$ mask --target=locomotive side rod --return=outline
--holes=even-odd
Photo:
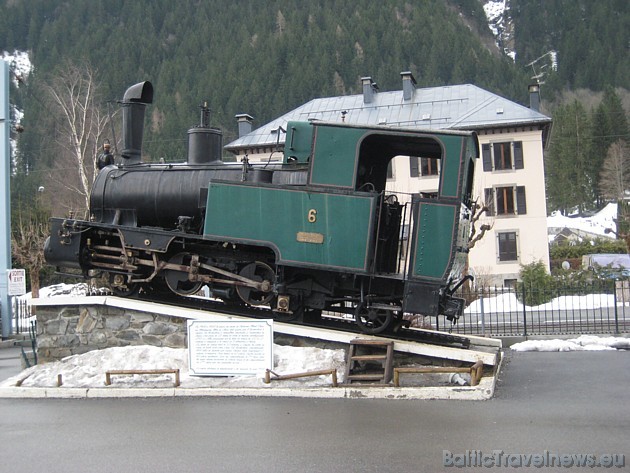
[[[153,274],[147,278],[141,279],[133,279],[129,282],[150,282],[160,271],[167,270],[179,271],[188,274],[188,279],[193,282],[216,283],[231,285],[236,286],[249,287],[259,291],[267,293],[271,291],[272,287],[272,282],[267,280],[259,281],[255,281],[240,275],[223,270],[215,266],[199,263],[197,258],[193,258],[193,264],[189,265],[182,265],[173,263],[163,262],[157,263],[156,259],[152,260],[137,258],[132,258],[133,264],[129,264],[126,260],[122,265],[100,262],[91,262],[96,267],[100,267],[106,269],[118,269],[122,271],[134,269],[141,265],[155,268]],[[201,268],[229,278],[225,279],[202,275],[195,271],[195,268]],[[104,259],[113,259],[112,255],[104,255],[99,253],[91,255]]]

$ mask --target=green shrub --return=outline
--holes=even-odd
[[[585,255],[590,254],[610,253],[617,254],[622,254],[627,253],[627,246],[624,240],[598,239],[592,242],[587,241],[574,245],[555,245],[550,247],[549,252],[551,260],[566,260],[576,258],[580,258]]]
[[[522,265],[519,275],[521,280],[517,285],[517,298],[526,305],[531,306],[536,306],[550,301],[554,298],[555,294],[556,283],[554,277],[547,273],[545,264],[541,261],[537,261],[526,265]]]

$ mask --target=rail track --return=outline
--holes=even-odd
[[[162,294],[142,293],[131,297],[134,299],[144,301],[200,310],[216,312],[228,315],[255,318],[270,318],[279,322],[311,327],[328,329],[361,335],[366,335],[357,325],[353,318],[345,318],[335,315],[331,315],[324,312],[321,316],[310,318],[308,313],[304,314],[302,320],[291,320],[280,318],[269,308],[234,305],[219,301],[197,297],[190,297],[173,294]],[[471,345],[470,339],[466,336],[428,330],[420,330],[399,325],[397,327],[372,336],[392,339],[468,349]]]

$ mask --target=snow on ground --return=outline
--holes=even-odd
[[[496,38],[499,33],[499,29],[497,28],[497,24],[501,24],[503,15],[506,9],[506,0],[491,0],[486,2],[483,6],[484,11],[487,19],[489,23],[489,27],[492,31]]]
[[[590,310],[610,307],[614,307],[615,296],[611,294],[592,294],[577,296],[560,296],[547,303],[536,306],[524,306],[517,298],[515,293],[509,292],[497,296],[478,299],[472,302],[465,310],[465,314],[516,312],[522,313],[524,308],[526,312],[535,312],[571,310]],[[619,301],[617,305],[623,305],[624,301]]]
[[[263,380],[264,373],[254,376],[226,376],[214,377],[190,376],[188,369],[188,349],[163,348],[151,346],[128,346],[96,350],[84,354],[70,356],[59,361],[34,366],[0,383],[0,388],[15,386],[18,380],[23,380],[22,387],[56,387],[58,375],[62,375],[63,388],[156,388],[173,387],[174,378],[172,374],[154,375],[114,375],[110,386],[105,386],[105,373],[109,370],[132,370],[179,369],[181,388],[269,388],[276,384],[265,384]],[[313,347],[295,347],[274,345],[274,372],[280,375],[302,373],[309,371],[336,369],[339,381],[343,380],[345,368],[345,350],[322,349]],[[630,339],[619,337],[604,337],[583,335],[577,338],[566,340],[530,340],[512,345],[511,349],[515,351],[541,351],[552,352],[577,351],[630,350]],[[331,375],[324,375],[282,381],[282,387],[325,387],[331,385]]]
[[[581,351],[594,351],[615,350],[619,349],[626,350],[630,349],[630,339],[621,337],[601,337],[590,335],[582,335],[576,339],[561,340],[557,339],[551,340],[530,340],[518,343],[511,346],[512,350],[521,352],[532,351],[550,352]]]
[[[58,374],[62,375],[63,387],[86,388],[105,388],[105,373],[109,370],[134,370],[179,369],[181,387],[186,388],[217,387],[229,388],[264,387],[274,386],[274,382],[267,384],[263,383],[264,372],[256,376],[210,377],[190,376],[188,368],[188,349],[163,348],[145,345],[109,348],[71,356],[58,361],[34,366],[23,371],[19,374],[0,383],[0,388],[14,386],[18,380],[23,380],[22,387],[57,387]],[[345,368],[345,351],[341,349],[334,350],[311,347],[297,347],[274,345],[274,372],[279,375],[301,373],[309,371],[337,369],[338,381],[342,381]],[[133,387],[153,388],[173,386],[174,378],[172,374],[157,375],[115,375],[111,377],[112,384],[108,388]],[[283,387],[311,387],[331,385],[331,375],[281,381]]]
[[[578,218],[574,217],[564,216],[558,211],[554,211],[547,219],[547,224],[548,228],[556,228],[561,229],[566,227],[571,229],[580,230],[598,235],[604,237],[611,238],[612,234],[606,234],[604,229],[608,228],[616,231],[616,227],[615,220],[617,216],[617,203],[609,203],[600,211],[591,217],[584,217]]]
[[[0,52],[0,59],[1,59],[8,63],[15,73],[12,79],[15,85],[19,87],[19,82],[17,78],[19,77],[23,80],[25,80],[32,70],[32,64],[28,52],[16,50],[11,53],[4,51]]]

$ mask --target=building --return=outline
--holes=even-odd
[[[517,278],[521,265],[541,260],[549,268],[543,152],[552,120],[538,111],[539,99],[539,86],[530,86],[530,109],[471,84],[425,88],[417,88],[412,72],[401,72],[402,90],[380,92],[371,77],[362,78],[363,94],[315,99],[258,128],[253,129],[253,118],[246,114],[237,115],[240,137],[224,147],[241,159],[246,155],[250,163],[280,161],[288,121],[316,120],[420,129],[472,130],[478,134],[481,151],[475,175],[475,192],[477,201],[488,206],[490,215],[482,216],[479,224],[486,224],[492,227],[470,252],[469,270],[482,284],[512,284]],[[406,195],[421,193],[428,196],[437,191],[440,168],[439,161],[420,157],[394,158],[388,189]]]

